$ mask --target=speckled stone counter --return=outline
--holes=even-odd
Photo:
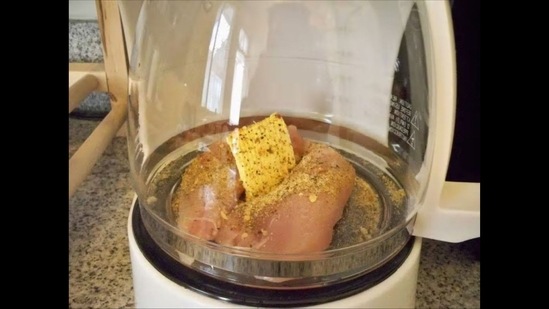
[[[76,62],[97,63],[102,61],[103,59],[100,33],[97,21],[83,21],[69,20],[69,42],[68,40],[69,58],[69,62]]]
[[[131,270],[127,233],[127,221],[134,193],[129,182],[129,166],[125,137],[116,137],[99,160],[89,175],[69,201],[69,308],[135,308],[133,294]],[[478,240],[455,244],[434,241],[425,239],[423,243],[418,279],[416,308],[480,308],[480,273],[479,244]],[[101,48],[98,39],[97,24],[93,22],[69,22],[69,61],[95,62],[101,60]],[[69,158],[73,154],[98,124],[98,120],[93,121],[69,118]],[[87,99],[87,104],[94,106],[105,104],[105,97],[100,94],[96,94]]]
[[[101,43],[99,28],[97,22],[93,21],[69,21],[69,62],[97,63],[102,61],[103,57]],[[95,117],[99,118],[110,111],[110,107],[109,98],[107,94],[99,92],[92,92],[71,114],[89,117]]]
[[[96,164],[90,174],[80,186],[69,202],[69,308],[133,308],[133,295],[126,223],[134,194],[129,181],[129,168],[126,141],[124,137],[116,137]],[[69,119],[69,157],[73,154],[97,125],[97,121]]]

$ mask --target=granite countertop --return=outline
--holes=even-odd
[[[69,200],[69,308],[135,308],[133,294],[132,276],[127,233],[127,221],[134,194],[129,179],[129,165],[125,137],[115,137],[89,175]],[[416,308],[480,308],[480,272],[479,239],[455,244],[424,239],[422,249],[418,279]],[[101,61],[101,47],[96,22],[81,22],[69,21],[69,62],[94,62]],[[69,156],[70,158],[98,124],[100,120],[88,120],[69,117]],[[100,94],[93,94],[79,107],[85,111],[108,105],[107,97]]]

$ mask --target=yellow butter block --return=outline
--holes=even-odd
[[[246,199],[249,200],[269,192],[285,178],[296,164],[291,139],[286,124],[280,115],[275,113],[256,123],[236,129],[227,136],[226,141],[229,145],[236,162],[237,167],[246,192]]]

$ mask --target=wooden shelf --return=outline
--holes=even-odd
[[[104,63],[69,63],[69,113],[75,108],[93,91],[102,91],[109,94],[112,109],[69,160],[69,198],[75,193],[77,189],[89,174],[97,161],[120,130],[127,117],[128,79],[128,65],[123,26],[117,1],[107,0],[96,0],[97,15],[100,28]]]

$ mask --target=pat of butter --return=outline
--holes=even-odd
[[[296,164],[291,139],[286,124],[280,115],[275,113],[256,123],[236,129],[227,136],[226,140],[235,159],[238,170],[246,192],[246,199],[249,200],[269,192],[285,178]]]

